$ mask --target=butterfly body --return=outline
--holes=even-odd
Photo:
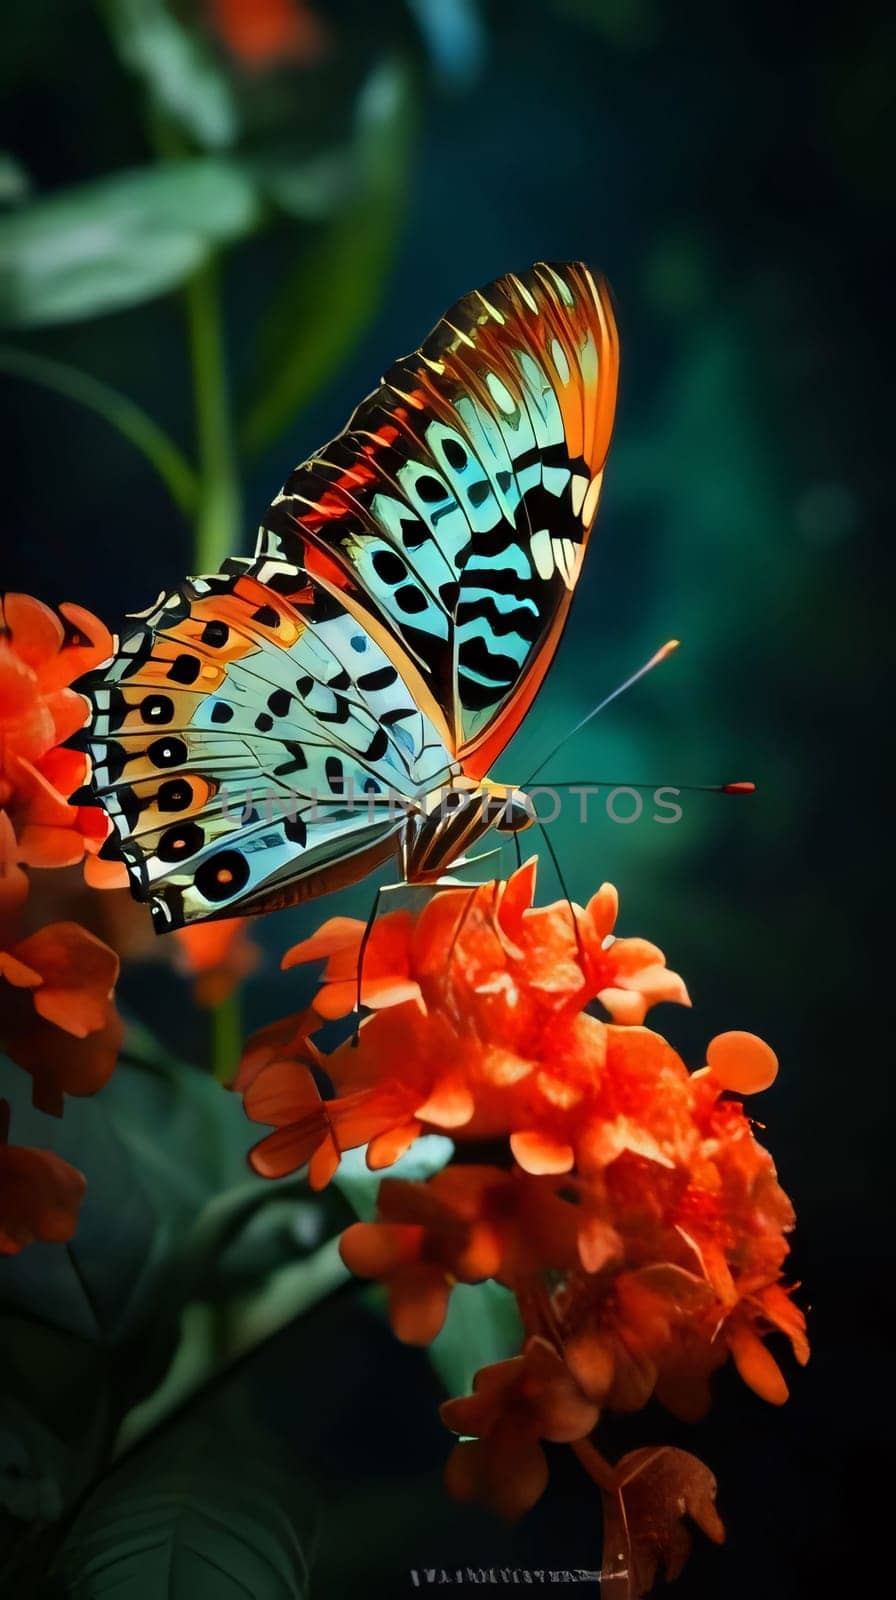
[[[221,573],[189,581],[136,620],[109,664],[80,685],[90,701],[90,723],[80,741],[91,757],[90,799],[104,804],[114,826],[104,852],[126,862],[134,895],[150,903],[159,932],[205,918],[268,910],[356,881],[393,855],[409,882],[432,882],[494,824],[515,828],[529,821],[523,796],[485,776],[536,694],[562,631],[598,501],[615,400],[617,351],[608,295],[583,266],[537,266],[519,278],[510,275],[456,304],[417,353],[396,364],[354,414],[343,435],[292,473],[264,519],[253,558],[228,560]]]

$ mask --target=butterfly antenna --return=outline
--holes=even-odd
[[[586,780],[551,780],[551,787],[557,789],[599,787],[654,791],[664,788],[672,789],[676,793],[684,792],[688,793],[695,792],[716,793],[732,795],[746,795],[755,793],[758,787],[754,782],[744,780],[715,784],[678,784],[636,783],[618,780],[595,779]]]
[[[567,732],[563,736],[539,763],[522,786],[524,790],[544,768],[553,757],[574,735],[580,731],[611,703],[619,697],[664,660],[678,647],[680,641],[673,639],[668,641],[645,663],[635,672],[619,685]]]

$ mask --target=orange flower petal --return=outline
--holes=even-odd
[[[613,1381],[614,1373],[614,1361],[612,1349],[606,1340],[594,1333],[583,1333],[567,1340],[563,1348],[564,1359],[573,1376],[586,1396],[600,1406],[604,1403]]]
[[[84,880],[90,888],[101,890],[110,890],[127,888],[129,884],[128,872],[123,862],[103,860],[95,854],[87,854],[84,861]]]
[[[358,1222],[345,1229],[339,1241],[339,1250],[345,1265],[356,1275],[367,1278],[386,1278],[399,1269],[419,1260],[420,1249],[425,1236],[425,1229],[420,1225]]]
[[[617,987],[608,987],[599,991],[597,998],[610,1015],[615,1023],[621,1025],[638,1025],[644,1021],[648,1007],[647,999],[636,990],[629,990]]]
[[[444,1272],[439,1268],[421,1263],[404,1271],[389,1281],[389,1308],[391,1325],[398,1339],[407,1344],[424,1345],[431,1343],[443,1326],[450,1296],[450,1285]]]
[[[12,645],[17,655],[29,666],[36,669],[59,652],[64,640],[64,629],[58,618],[50,608],[30,595],[17,593],[6,593],[3,605],[6,626],[12,636]]]
[[[326,1187],[338,1169],[340,1156],[332,1136],[328,1133],[321,1142],[311,1158],[308,1169],[308,1182],[311,1189],[316,1192]]]
[[[311,1158],[326,1134],[326,1118],[310,1118],[278,1129],[254,1146],[249,1155],[249,1160],[253,1170],[263,1177],[276,1178],[297,1170],[305,1165]]]
[[[292,1060],[269,1063],[244,1091],[244,1108],[251,1121],[281,1127],[299,1121],[310,1112],[318,1112],[322,1104],[320,1094],[308,1068]]]
[[[759,1092],[769,1087],[775,1080],[778,1070],[778,1059],[771,1047],[755,1035],[748,1032],[734,1030],[716,1036],[710,1043],[706,1053],[707,1063],[714,1078],[724,1088],[740,1094]]]
[[[281,961],[282,970],[287,970],[296,965],[330,956],[346,948],[359,947],[365,924],[358,919],[339,916],[327,920],[315,934],[291,947],[284,955]]]
[[[42,981],[41,974],[18,959],[13,952],[0,952],[0,976],[13,986],[19,988],[36,988]]]
[[[27,823],[21,831],[19,840],[22,858],[30,866],[40,868],[60,868],[77,864],[84,857],[84,841],[74,826],[62,827],[32,826]]]
[[[365,1145],[398,1126],[405,1127],[413,1114],[413,1109],[405,1097],[396,1095],[390,1084],[381,1088],[375,1088],[329,1101],[327,1107],[336,1143],[341,1151]]]
[[[19,851],[12,822],[6,811],[0,810],[0,917],[14,918],[27,898],[29,885],[27,876],[19,864]]]
[[[62,1114],[65,1095],[83,1096],[95,1094],[108,1079],[115,1065],[123,1031],[121,1021],[111,1002],[107,1007],[105,1025],[81,1038],[65,1031],[36,1014],[32,1001],[34,991],[12,990],[4,1010],[5,1048],[12,1059],[32,1075],[32,1101],[38,1109],[56,1117]]]
[[[87,702],[81,695],[67,688],[63,688],[45,696],[44,702],[53,719],[55,738],[59,746],[84,725],[88,714]],[[46,753],[41,762],[42,770],[47,778],[67,798],[83,779],[86,766],[86,757],[74,751],[57,748]]]
[[[397,1161],[415,1141],[421,1130],[418,1120],[411,1120],[377,1136],[368,1143],[366,1158],[366,1164],[371,1171],[377,1171],[389,1167]]]
[[[416,981],[399,977],[384,977],[368,976],[365,960],[365,972],[362,988],[362,1004],[371,1009],[382,1009],[420,998],[420,989]],[[347,980],[339,980],[326,983],[315,998],[314,1007],[323,1020],[335,1020],[350,1014],[357,1002],[357,976]]]
[[[580,1259],[586,1272],[597,1273],[612,1260],[620,1258],[624,1251],[624,1244],[615,1228],[603,1218],[595,1215],[585,1215],[578,1229],[577,1242]]]
[[[415,1115],[420,1122],[429,1123],[445,1128],[455,1128],[463,1126],[471,1120],[475,1109],[475,1103],[470,1089],[461,1074],[447,1074],[438,1081],[429,1097],[415,1109]]]
[[[771,1404],[780,1405],[787,1401],[789,1392],[785,1381],[776,1361],[753,1330],[745,1326],[735,1326],[726,1332],[726,1338],[739,1374],[747,1385],[762,1398]]]
[[[566,1172],[572,1169],[574,1162],[574,1150],[568,1143],[535,1129],[516,1131],[510,1137],[510,1146],[516,1160],[523,1170],[534,1175]]]
[[[524,1058],[500,1045],[494,1045],[487,1048],[482,1058],[481,1069],[484,1077],[497,1088],[509,1088],[532,1074],[536,1065],[532,1060]]]
[[[44,1018],[78,1037],[83,1037],[103,1027],[107,1019],[111,994],[118,974],[119,962],[117,955],[100,940],[76,923],[58,922],[41,928],[17,946],[17,956],[40,973],[42,982],[34,997],[35,1008]]]
[[[103,623],[87,609],[69,602],[60,604],[59,610],[71,629],[78,634],[77,642],[67,643],[56,657],[45,662],[39,670],[41,688],[46,694],[68,685],[83,674],[109,660],[114,652],[113,636]],[[88,709],[85,702],[85,717]]]
[[[444,1481],[448,1493],[460,1500],[481,1500],[506,1521],[514,1522],[527,1513],[537,1502],[547,1487],[549,1472],[544,1450],[537,1441],[509,1427],[493,1439],[463,1441],[455,1446],[446,1465]]]
[[[764,1315],[772,1325],[787,1336],[791,1343],[795,1357],[801,1365],[806,1365],[811,1354],[806,1332],[806,1320],[802,1311],[780,1285],[772,1284],[763,1291],[760,1298]]]
[[[586,910],[592,922],[598,940],[602,941],[612,933],[618,916],[619,902],[618,892],[612,884],[604,883],[589,901]]]
[[[525,912],[533,906],[536,883],[537,857],[531,857],[511,875],[504,886],[498,904],[497,920],[503,931],[515,944],[519,944]]]
[[[14,1254],[35,1240],[62,1242],[71,1239],[75,1232],[80,1206],[86,1187],[84,1176],[62,1159],[48,1151],[24,1147],[0,1145],[0,1189],[2,1193],[2,1213],[0,1217],[0,1254]]]

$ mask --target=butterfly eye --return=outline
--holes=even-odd
[[[509,833],[516,833],[524,830],[532,825],[534,818],[528,802],[523,798],[511,797],[502,804],[494,825],[497,831]]]

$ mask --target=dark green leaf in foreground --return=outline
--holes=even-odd
[[[180,1316],[186,1302],[225,1291],[235,1273],[241,1290],[251,1286],[250,1263],[238,1254],[240,1232],[268,1199],[282,1202],[278,1188],[249,1176],[244,1157],[253,1134],[238,1100],[204,1074],[165,1055],[153,1040],[131,1027],[117,1071],[99,1096],[69,1100],[62,1119],[47,1118],[29,1107],[27,1079],[7,1064],[2,1087],[12,1102],[15,1137],[23,1143],[51,1148],[85,1172],[89,1182],[75,1237],[69,1244],[38,1243],[0,1264],[0,1336],[5,1354],[0,1383],[0,1506],[24,1524],[52,1522],[75,1501],[112,1446],[121,1418],[161,1381],[176,1346]],[[281,1216],[276,1234],[254,1253],[261,1276],[270,1268],[278,1247],[291,1260],[302,1253],[291,1219]],[[226,1251],[237,1252],[235,1268],[217,1262]],[[304,1216],[301,1200],[293,1196],[297,1219]]]
[[[35,200],[0,219],[0,324],[22,327],[62,322],[114,311],[176,287],[200,266],[214,248],[249,233],[260,221],[262,208],[254,183],[239,164],[211,157],[135,169]]]
[[[311,1498],[294,1462],[275,1440],[239,1414],[239,1396],[226,1396],[194,1417],[187,1417],[126,1459],[92,1494],[74,1524],[56,1560],[45,1595],[65,1595],[68,1600],[103,1600],[126,1595],[131,1600],[247,1600],[302,1600],[308,1593],[309,1560],[316,1518]]]

